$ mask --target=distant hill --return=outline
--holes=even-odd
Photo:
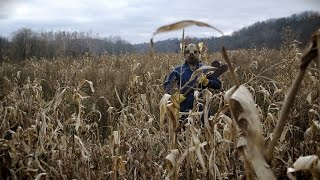
[[[221,50],[222,44],[230,50],[246,48],[266,48],[279,49],[282,43],[282,38],[284,33],[284,29],[290,29],[295,40],[299,41],[301,47],[305,47],[307,43],[310,39],[312,32],[320,28],[320,12],[311,11],[307,11],[299,14],[294,14],[289,17],[274,19],[270,19],[265,21],[259,22],[254,23],[254,24],[234,32],[231,35],[219,37],[203,38],[195,38],[191,39],[191,42],[198,42],[203,41],[207,45],[210,52],[215,52]],[[158,52],[179,52],[179,45],[180,41],[176,38],[177,39],[170,39],[162,41],[155,42],[155,50]],[[144,53],[148,52],[149,44],[147,43],[133,45],[137,52]]]
[[[12,33],[12,38],[8,39],[0,36],[0,64],[4,61],[21,61],[27,59],[41,58],[52,59],[63,56],[66,57],[78,57],[91,54],[94,55],[111,54],[116,55],[128,53],[149,53],[149,44],[145,43],[133,45],[119,37],[113,36],[102,38],[95,36],[91,33],[80,32],[76,31],[72,32],[64,31],[54,31],[36,32],[29,28],[20,28]],[[258,22],[234,32],[230,35],[221,37],[201,38],[188,39],[187,42],[203,42],[208,46],[209,52],[215,52],[221,50],[222,45],[230,50],[239,49],[257,48],[258,49],[262,48],[279,49],[284,43],[286,48],[295,40],[296,44],[303,48],[310,39],[311,35],[316,29],[320,28],[320,12],[311,11],[307,11],[302,13],[293,15],[285,18],[271,19],[266,21]],[[161,52],[166,53],[171,52],[176,53],[180,52],[180,41],[178,38],[155,42],[154,44],[156,52]],[[288,41],[283,39],[291,39]]]

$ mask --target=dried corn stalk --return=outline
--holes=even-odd
[[[76,118],[76,122],[75,127],[76,132],[79,133],[78,131],[81,124],[81,119],[82,107],[82,100],[85,99],[89,98],[89,96],[82,96],[81,93],[81,87],[86,83],[88,83],[92,92],[94,92],[93,83],[90,81],[83,79],[79,82],[79,83],[77,87],[74,91],[73,99],[77,102],[78,106],[78,114]]]
[[[187,155],[194,151],[196,151],[197,156],[198,158],[200,157],[199,161],[203,161],[202,155],[200,151],[200,149],[207,145],[207,142],[200,143],[198,140],[197,144],[194,144],[196,145],[185,150],[185,152],[179,156],[179,150],[177,149],[170,150],[170,155],[169,153],[166,157],[167,161],[167,167],[168,173],[165,179],[174,179],[172,180],[178,179],[178,173],[181,165]],[[204,168],[204,172],[208,171],[207,170],[204,166],[204,162],[200,162],[201,166]]]
[[[319,56],[318,53],[317,45],[317,41],[320,37],[320,30],[317,31],[317,32],[312,35],[312,40],[308,47],[305,51],[301,59],[301,63],[300,66],[299,71],[292,84],[289,91],[287,97],[286,95],[285,101],[281,109],[278,121],[273,133],[273,138],[270,144],[266,153],[267,160],[268,162],[272,160],[273,156],[273,152],[276,145],[283,131],[284,127],[286,123],[286,119],[288,115],[290,110],[292,107],[302,81],[306,72],[308,66],[312,60]]]

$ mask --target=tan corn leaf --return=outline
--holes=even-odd
[[[312,124],[319,132],[320,130],[320,122],[317,120],[312,120]]]
[[[193,125],[190,130],[191,130],[192,139],[195,146],[195,149],[198,160],[204,172],[205,175],[207,171],[207,170],[204,159],[203,158],[201,151],[201,145],[200,147],[201,142],[200,141],[196,135],[196,130]]]
[[[213,157],[214,155],[214,151],[216,151],[216,149],[214,148],[212,148],[209,158],[209,167],[210,175],[211,173],[212,177],[216,177],[218,174],[218,179],[222,179],[221,174],[215,162],[214,161]]]
[[[215,129],[214,132],[214,133],[216,144],[222,142],[223,140],[222,136],[219,131]]]
[[[170,94],[164,94],[160,101],[159,105],[160,113],[160,130],[163,130],[163,126],[165,115],[167,111],[167,105],[169,100],[171,96]]]
[[[122,108],[124,108],[124,104],[121,100],[119,95],[117,91],[117,89],[115,86],[115,90],[116,96]]]
[[[35,178],[35,180],[40,180],[42,176],[46,176],[46,173],[39,173]]]
[[[200,95],[200,92],[196,90],[194,92],[194,99],[198,100]]]
[[[193,72],[191,76],[189,81],[193,81],[195,77],[196,77],[200,74],[208,71],[212,71],[218,69],[215,67],[209,66],[203,65],[205,66],[202,66]]]
[[[54,103],[53,108],[54,112],[58,106],[59,106],[62,101],[62,95],[65,93],[66,89],[66,88],[62,90],[61,93],[59,93],[56,97]]]
[[[219,118],[221,118],[227,125],[231,126],[232,122],[232,119],[224,114],[220,114]]]
[[[307,102],[310,104],[308,105],[312,105],[312,92],[310,92],[307,97]]]
[[[119,173],[120,173],[124,174],[126,171],[125,164],[123,160],[122,161],[122,157],[120,157],[116,160],[118,160],[117,164],[118,163],[117,165]]]
[[[16,74],[17,79],[20,79],[21,75],[21,71],[17,71],[17,76]]]
[[[233,137],[232,139],[233,136],[233,133],[229,126],[226,124],[225,123],[223,130],[223,139],[228,141],[232,141]]]
[[[275,176],[271,170],[264,157],[264,153],[265,149],[264,144],[264,139],[262,135],[262,130],[260,126],[260,118],[258,110],[255,105],[252,94],[250,92],[244,85],[240,85],[238,88],[234,87],[228,90],[225,95],[225,98],[230,107],[233,116],[236,122],[239,127],[243,132],[247,141],[247,144],[245,148],[245,157],[247,161],[251,163],[253,169],[258,179],[275,179]]]
[[[75,129],[77,133],[80,131],[78,131],[81,124],[81,104],[79,104],[79,110],[78,114],[76,118],[76,124]]]
[[[203,72],[204,70],[208,71],[212,71],[218,69],[215,67],[210,66],[204,65],[202,66],[195,71],[199,71]]]
[[[23,147],[25,153],[26,152],[28,155],[31,151],[31,148],[23,141],[21,143]]]
[[[268,112],[267,115],[266,120],[265,118],[266,123],[270,124],[274,124],[275,120],[275,117],[271,114],[273,113]]]
[[[172,130],[178,127],[178,123],[179,109],[174,106],[173,103],[171,103],[167,105],[167,112],[169,119],[170,122],[168,123],[172,123],[173,127],[173,129]]]
[[[205,162],[201,152],[201,149],[200,144],[196,144],[196,151],[195,149],[197,157],[201,166],[203,170],[203,174],[206,174],[207,172],[207,170]]]
[[[311,126],[306,130],[304,134],[305,140],[313,140],[318,136],[320,135],[320,122],[316,120],[312,120]]]
[[[179,150],[177,149],[172,149],[174,150],[170,150],[170,154],[169,154],[164,158],[167,159],[169,163],[167,164],[167,168],[169,172],[166,178],[167,179],[168,179],[174,174],[176,170],[176,166],[179,153]]]
[[[306,156],[300,157],[297,159],[293,165],[293,168],[288,168],[287,171],[287,175],[289,179],[293,180],[297,179],[292,175],[293,172],[302,171],[309,171],[311,172],[314,179],[320,179],[320,164],[318,156],[314,155],[309,155],[311,156]]]
[[[177,149],[172,149],[174,150],[170,150],[170,154],[169,154],[164,158],[166,159],[171,163],[172,167],[175,167],[177,161],[177,157],[179,153],[179,150]]]
[[[279,142],[283,142],[284,141],[289,130],[289,127],[287,126],[285,126],[283,132],[282,132],[279,140],[281,141]]]
[[[119,131],[113,131],[113,139],[114,137],[113,141],[114,139],[114,144],[116,145],[120,145],[120,136]]]
[[[95,92],[93,85],[93,82],[91,81],[86,80],[86,81],[89,85],[92,92]]]
[[[237,142],[237,143],[236,147],[238,148],[245,147],[247,144],[247,139],[245,137],[241,136],[240,136]]]
[[[313,136],[313,130],[312,126],[308,128],[307,129],[304,134],[304,136],[305,140],[314,139],[312,138]]]
[[[207,89],[205,89],[204,92],[204,97],[203,97],[205,101],[205,105],[203,109],[204,116],[204,120],[205,126],[209,131],[211,128],[209,124],[208,118],[209,112],[209,108],[210,108],[209,106],[211,101],[212,95],[212,93]]]
[[[201,66],[201,67],[194,71],[189,79],[190,80],[186,83],[185,83],[183,87],[180,88],[182,89],[186,88],[189,84],[189,83],[193,82],[196,77],[202,73],[208,71],[212,71],[216,69],[217,69],[217,68],[210,66]]]
[[[107,110],[108,114],[109,113],[116,110],[116,108],[114,107],[109,107]]]
[[[179,167],[187,155],[191,152],[195,151],[197,147],[198,149],[198,147],[203,148],[206,144],[207,146],[207,142],[205,140],[205,142],[198,144],[200,145],[196,147],[196,146],[191,147],[185,150],[185,151],[179,158],[177,162],[177,164]]]
[[[85,160],[89,159],[90,155],[81,139],[77,136],[75,135],[74,134],[75,139],[79,140],[78,141],[79,146],[80,144],[81,149],[81,153],[84,159],[87,159]]]
[[[182,43],[178,44],[180,45],[180,50],[182,51],[184,48],[184,44]]]
[[[203,22],[191,20],[184,20],[171,24],[162,26],[157,29],[156,32],[153,33],[153,36],[157,34],[162,33],[173,31],[174,31],[185,28],[189,26],[195,25],[198,26],[211,28],[217,31],[223,35],[224,35],[222,31],[215,27]]]
[[[148,103],[146,94],[140,94],[141,99],[144,106],[148,106]]]
[[[279,88],[278,88],[274,91],[273,96],[279,93],[282,93],[283,91],[283,89]]]
[[[199,48],[199,49],[201,53],[204,49],[208,49],[207,48],[204,44],[203,42],[199,42],[197,45]]]
[[[92,92],[96,91],[94,90],[92,81],[89,81],[85,79],[82,79],[78,85],[77,90],[81,90],[79,89],[86,83],[88,83]]]
[[[178,171],[180,166],[188,154],[191,154],[189,153],[195,151],[198,149],[203,148],[206,144],[207,146],[207,142],[203,142],[203,143],[198,144],[185,150],[185,151],[179,158],[179,150],[177,149],[170,150],[170,154],[167,155],[166,158],[168,161],[167,168],[169,172],[165,179],[170,179],[170,177],[175,173],[173,172]]]

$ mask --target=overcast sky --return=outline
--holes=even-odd
[[[256,22],[274,18],[285,17],[308,10],[320,11],[320,0],[193,0],[98,0],[0,0],[0,36],[10,37],[11,33],[22,27],[30,28],[35,31],[54,31],[61,30],[91,32],[94,34],[99,34],[100,37],[119,36],[131,43],[135,43],[148,42],[158,27],[176,22],[182,20],[191,19],[205,22],[222,30],[226,35]],[[198,37],[203,37],[218,36],[219,34],[211,29],[196,27],[186,28],[186,35]],[[180,38],[181,31],[157,35],[154,39],[156,41],[172,37]]]

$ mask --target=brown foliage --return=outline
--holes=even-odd
[[[3,63],[0,68],[0,174],[15,179],[34,178],[43,176],[60,179],[100,179],[104,178],[133,179],[164,179],[172,172],[167,170],[174,166],[175,177],[192,179],[203,178],[235,178],[244,176],[244,160],[233,142],[234,137],[239,135],[237,130],[228,117],[223,107],[223,90],[206,97],[213,115],[202,125],[198,114],[191,115],[184,131],[176,134],[176,151],[169,148],[168,120],[165,116],[163,126],[164,132],[160,131],[160,120],[159,102],[163,94],[161,84],[166,75],[173,66],[181,62],[182,56],[175,54],[157,54],[151,59],[146,55],[131,54],[119,56],[82,57],[77,59],[37,60],[27,61],[20,64]],[[267,145],[270,141],[283,100],[291,84],[291,74],[297,71],[295,58],[284,60],[282,54],[296,53],[296,51],[280,52],[266,49],[262,50],[249,49],[230,52],[236,75],[241,83],[245,83],[253,97],[261,120],[261,131]],[[312,61],[310,71],[305,75],[306,80],[302,82],[301,89],[296,98],[296,102],[289,115],[279,144],[274,153],[275,158],[271,168],[278,178],[286,176],[286,168],[290,165],[301,155],[319,154],[319,135],[309,136],[307,142],[304,138],[304,132],[310,127],[317,131],[314,121],[319,121],[319,95],[316,90],[319,83],[319,74]],[[233,86],[227,75],[222,77],[224,90]],[[209,54],[208,59],[221,59],[221,54]],[[92,82],[94,90],[93,92],[88,82]],[[199,103],[206,103],[200,97]]]

